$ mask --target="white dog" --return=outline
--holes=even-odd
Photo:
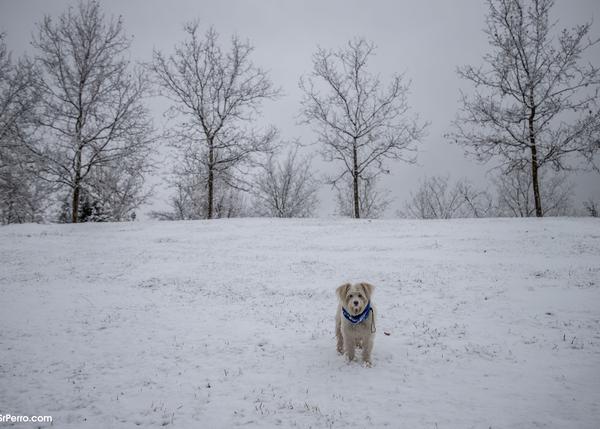
[[[371,366],[371,354],[375,331],[375,308],[371,301],[371,297],[374,287],[368,283],[359,283],[353,284],[347,283],[338,287],[336,291],[339,299],[339,303],[336,316],[336,327],[337,349],[338,353],[342,354],[345,352],[350,361],[354,360],[356,347],[362,348],[362,358],[366,366]]]

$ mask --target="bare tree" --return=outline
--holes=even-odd
[[[46,209],[50,206],[51,202],[48,196],[50,189],[46,183],[38,179],[35,173],[35,164],[27,157],[27,153],[19,149],[13,150],[5,148],[1,149],[3,153],[0,160],[0,223],[5,224],[13,223],[40,222],[44,219]]]
[[[487,190],[478,188],[468,179],[462,179],[455,184],[456,188],[463,202],[460,212],[460,217],[476,217],[474,218],[488,217],[494,215],[494,208],[492,195]]]
[[[4,35],[0,33],[0,223],[40,222],[48,205],[47,194],[49,190],[48,186],[37,178],[34,173],[36,168],[35,161],[23,145],[24,141],[30,138],[30,128],[33,117],[32,113],[37,101],[33,83],[34,72],[31,62],[20,60],[13,64],[11,57],[4,42]]]
[[[147,159],[148,148],[152,141],[152,126],[148,112],[143,103],[143,99],[147,91],[146,79],[141,69],[133,69],[126,55],[131,40],[124,34],[122,19],[106,19],[97,1],[85,1],[71,7],[55,21],[49,16],[44,17],[32,42],[36,50],[36,61],[40,68],[36,85],[41,101],[40,106],[36,113],[39,136],[37,144],[28,146],[45,167],[39,172],[46,180],[65,186],[71,191],[71,222],[78,222],[78,216],[81,192],[89,175],[96,169],[101,169],[118,163],[121,167],[139,163],[140,159]]]
[[[349,176],[352,185],[353,217],[360,218],[363,214],[360,209],[360,190],[362,181],[370,182],[362,190],[372,189],[377,175],[387,171],[384,167],[386,160],[414,161],[411,151],[424,134],[426,125],[420,125],[417,116],[408,117],[409,108],[407,101],[409,86],[402,75],[394,75],[389,86],[385,89],[378,76],[371,74],[367,68],[367,62],[374,53],[375,45],[363,39],[351,40],[343,50],[331,51],[319,48],[313,58],[313,72],[307,77],[300,78],[300,86],[304,93],[302,112],[306,122],[314,124],[317,130],[324,160],[341,162],[341,172],[330,178],[330,184],[344,183]]]
[[[185,220],[192,219],[198,219],[199,217],[195,216],[192,210],[194,203],[188,190],[184,183],[179,182],[171,186],[176,190],[175,194],[170,197],[168,202],[172,210],[168,211],[162,210],[158,210],[150,212],[150,217],[161,221]]]
[[[405,212],[408,216],[420,219],[446,219],[453,218],[464,202],[457,187],[451,187],[449,181],[449,177],[437,176],[423,179],[416,193],[411,195],[410,199],[405,205]]]
[[[270,156],[255,180],[255,185],[253,193],[255,198],[254,207],[256,214],[262,216],[286,218],[297,217],[309,217],[313,215],[317,205],[317,199],[318,183],[313,178],[310,159],[306,157],[298,158],[298,147],[289,150],[283,162],[278,162],[274,159],[274,155]]]
[[[215,190],[218,176],[220,182],[236,188],[248,189],[242,179],[247,173],[248,166],[253,165],[255,155],[271,151],[272,142],[276,135],[275,129],[271,128],[263,132],[250,127],[256,117],[263,101],[276,98],[280,91],[274,88],[265,71],[254,65],[250,57],[254,47],[234,36],[229,51],[224,51],[218,43],[218,34],[211,27],[201,39],[198,33],[198,23],[185,25],[187,39],[175,47],[174,54],[167,56],[158,51],[154,51],[154,60],[151,66],[164,95],[174,101],[170,113],[181,120],[172,136],[177,145],[184,150],[197,146],[202,150],[194,150],[205,174],[199,184],[205,183],[207,200],[205,218],[211,219],[214,215]]]
[[[196,220],[205,218],[206,210],[206,194],[202,192],[195,192],[199,189],[203,189],[203,186],[194,181],[195,176],[180,176],[172,186],[176,192],[170,197],[169,204],[172,210],[168,211],[154,211],[150,213],[150,216],[158,220]],[[229,187],[225,185],[217,187],[214,197],[214,218],[230,218],[243,216],[247,214],[246,202],[241,191],[235,188]]]
[[[453,184],[448,176],[435,176],[422,180],[418,189],[415,194],[411,194],[411,198],[405,205],[404,212],[399,215],[421,219],[445,219],[465,217],[485,217],[490,215],[492,211],[492,198],[485,190],[477,189],[468,179],[463,179]]]
[[[380,218],[385,212],[392,201],[388,198],[390,192],[377,190],[376,183],[379,177],[375,176],[370,177],[366,176],[359,183],[358,195],[359,211],[362,218]],[[337,200],[337,213],[342,216],[349,217],[354,217],[355,209],[355,205],[353,189],[354,184],[352,180],[346,180],[340,184],[336,184],[335,188]]]
[[[496,186],[497,201],[496,210],[498,216],[532,217],[536,215],[535,198],[532,177],[528,172],[521,169],[516,169],[510,174],[500,173],[493,181]],[[571,197],[574,187],[569,183],[565,174],[548,172],[541,170],[539,175],[540,183],[540,196],[545,202],[545,208],[544,212],[546,216],[562,216],[570,214],[572,210]]]
[[[485,161],[497,156],[504,162],[506,173],[519,168],[527,169],[532,178],[533,195],[536,217],[544,216],[539,170],[550,164],[557,170],[571,169],[570,163],[578,154],[591,163],[599,147],[600,113],[598,102],[600,83],[600,70],[582,59],[585,52],[600,41],[588,39],[591,23],[576,26],[571,30],[563,30],[555,36],[556,24],[549,19],[554,0],[488,0],[489,10],[486,33],[493,51],[484,57],[485,67],[468,66],[458,69],[459,76],[475,85],[473,96],[461,95],[462,108],[454,124],[455,130],[449,137],[468,148],[480,160]]]
[[[228,186],[225,184],[221,184],[218,191],[215,195],[214,213],[216,218],[231,218],[247,216],[248,214],[248,204],[246,200],[245,193],[234,187]]]
[[[206,170],[207,166],[197,154],[203,150],[197,145],[190,145],[175,156],[175,164],[170,175],[167,180],[174,192],[168,201],[171,211],[157,211],[150,213],[151,217],[161,220],[194,220],[206,218],[208,200],[207,195]],[[221,179],[218,173],[213,176],[214,187],[213,196],[213,218],[228,217],[237,217],[247,213],[246,202],[242,193],[237,187],[233,187]]]
[[[0,32],[0,146],[4,149],[18,144],[18,140],[22,137],[23,127],[24,123],[30,120],[30,115],[37,99],[33,86],[33,72],[31,63],[24,61],[20,61],[13,65],[10,53],[4,41],[4,34]]]
[[[138,157],[137,161],[133,159],[123,166],[119,163],[109,164],[91,170],[90,174],[85,183],[86,192],[92,202],[101,206],[103,212],[104,220],[116,222],[130,220],[135,210],[147,201],[153,191],[145,186],[145,173],[149,172],[146,157]]]

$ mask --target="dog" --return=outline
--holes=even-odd
[[[367,367],[372,366],[371,359],[375,330],[375,321],[376,313],[371,298],[374,288],[371,284],[362,282],[354,284],[347,283],[340,286],[335,290],[339,300],[336,316],[336,328],[337,350],[338,354],[346,354],[349,361],[353,361],[355,357],[355,351],[356,347],[362,348],[362,359]]]

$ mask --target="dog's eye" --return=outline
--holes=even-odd
[[[353,295],[351,294],[350,293],[349,298],[353,298]]]
[[[362,294],[359,294],[358,296],[359,298],[363,298]]]

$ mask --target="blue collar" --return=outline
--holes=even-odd
[[[354,316],[349,313],[346,309],[342,307],[343,314],[346,319],[353,324],[357,324],[362,322],[367,319],[371,310],[370,302],[368,302],[364,310],[358,315]]]

